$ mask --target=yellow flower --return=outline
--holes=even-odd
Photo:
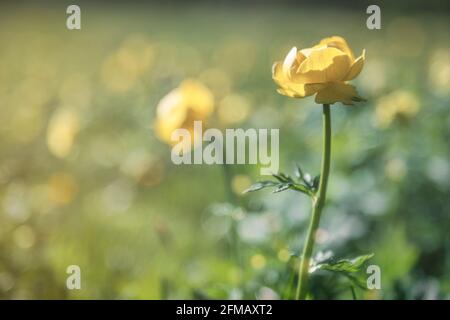
[[[395,120],[407,121],[415,116],[419,112],[420,106],[418,99],[415,94],[409,91],[405,90],[397,90],[379,99],[376,105],[375,114],[376,125],[381,128],[386,128],[390,126]]]
[[[210,116],[214,109],[214,99],[210,90],[202,84],[194,80],[185,80],[176,88],[161,99],[157,107],[157,112],[155,124],[155,130],[159,138],[163,141],[169,144],[174,144],[178,141],[173,141],[171,137],[174,130],[181,128],[187,129],[190,133],[192,138],[199,133],[194,132],[194,121],[201,121],[205,120]],[[197,138],[195,141],[199,141]]]
[[[77,134],[79,130],[79,122],[80,122],[78,113],[67,108],[63,108],[57,110],[51,117],[47,130],[47,145],[51,153],[55,156],[61,158],[67,157],[71,151]]]
[[[363,100],[357,93],[355,87],[347,83],[358,76],[363,67],[365,59],[365,50],[357,59],[343,37],[334,36],[321,40],[319,44],[313,47],[299,50],[294,46],[289,52],[283,61],[276,62],[273,66],[272,73],[273,79],[280,87],[277,91],[281,94],[291,97],[300,98],[316,94],[315,101],[320,104],[331,104],[339,102],[349,105]]]

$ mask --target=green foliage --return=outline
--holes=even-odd
[[[336,260],[331,258],[323,262],[313,262],[310,268],[310,274],[320,270],[324,270],[330,272],[335,273],[348,279],[351,283],[351,284],[364,290],[368,289],[367,288],[365,277],[364,267],[367,261],[372,258],[374,254],[365,254],[352,259],[342,259]],[[352,290],[352,294],[354,294],[353,289]]]
[[[258,182],[254,184],[247,189],[242,192],[244,193],[253,192],[261,190],[265,188],[271,187],[275,187],[273,193],[278,193],[287,190],[292,190],[308,195],[309,197],[313,197],[318,189],[320,177],[320,175],[318,175],[312,179],[310,174],[304,173],[297,163],[295,174],[296,180],[289,176],[283,173],[273,174],[273,177],[278,181],[264,181]]]
[[[371,261],[381,267],[382,290],[363,291],[355,284],[357,299],[448,299],[450,295],[450,214],[450,138],[448,16],[429,12],[423,17],[405,12],[388,11],[390,19],[381,32],[372,32],[369,43],[362,12],[298,6],[297,10],[280,6],[218,10],[212,6],[166,9],[156,6],[112,6],[107,9],[85,2],[81,8],[88,13],[80,31],[67,31],[62,7],[42,4],[31,9],[11,1],[0,10],[0,229],[0,299],[189,299],[206,296],[212,299],[292,298],[297,276],[299,257],[288,253],[301,251],[310,209],[309,200],[287,189],[311,196],[317,189],[321,178],[305,173],[297,166],[291,177],[281,174],[255,185],[253,191],[269,188],[279,192],[275,197],[263,192],[242,196],[239,182],[262,180],[257,165],[233,166],[233,189],[238,202],[210,212],[211,205],[226,202],[221,169],[215,165],[175,166],[170,159],[170,147],[159,141],[152,130],[156,106],[161,98],[186,78],[197,78],[212,90],[220,114],[235,107],[228,127],[280,128],[280,166],[285,168],[296,160],[315,173],[320,164],[321,114],[312,97],[292,100],[278,94],[270,75],[270,63],[281,58],[291,46],[313,45],[322,36],[340,34],[347,38],[357,54],[365,47],[368,55],[361,75],[352,82],[363,97],[370,97],[364,106],[333,105],[332,173],[328,182],[327,202],[321,222],[317,250],[331,249],[338,257],[350,257],[356,252],[376,252]],[[323,266],[312,273],[311,299],[351,299],[350,277],[359,277],[361,272],[330,271]],[[418,109],[416,115],[391,115],[395,108],[408,109],[409,105],[385,100],[392,92],[409,93]],[[59,121],[56,142],[73,144],[65,158],[50,152],[48,141],[50,125]],[[80,264],[83,290],[69,291],[65,286],[67,265]],[[234,233],[239,241],[240,264],[234,262],[228,243]],[[335,260],[315,260],[336,269]],[[322,19],[311,30],[311,16]],[[342,264],[353,269],[352,259]],[[73,136],[65,136],[71,127]]]
[[[317,264],[313,266],[310,270],[310,272],[314,272],[316,270],[326,270],[334,272],[351,273],[359,272],[366,261],[372,258],[375,254],[368,254],[366,255],[359,256],[353,259],[343,259],[335,261],[331,261]]]

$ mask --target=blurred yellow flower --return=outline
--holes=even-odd
[[[237,174],[232,178],[231,187],[234,193],[238,195],[242,195],[242,192],[250,187],[252,184],[250,177],[244,174]]]
[[[131,178],[137,183],[147,186],[151,186],[159,184],[163,180],[165,173],[165,166],[163,161],[159,161],[161,160],[153,154],[149,153],[144,150],[138,149],[140,150],[131,151],[127,157],[126,157],[121,165],[121,171],[125,174]]]
[[[14,231],[13,236],[15,244],[19,247],[23,249],[28,249],[32,247],[35,243],[36,239],[36,235],[35,232],[30,226],[26,225],[21,225],[23,226],[20,226]]]
[[[418,113],[419,109],[419,102],[416,96],[412,92],[404,90],[397,90],[383,97],[378,101],[376,105],[375,116],[375,121],[377,126],[381,128],[387,128],[391,123],[397,119],[402,120],[407,120],[413,117]]]
[[[202,121],[207,119],[214,110],[214,99],[210,90],[200,82],[193,80],[185,80],[176,88],[162,98],[157,107],[157,111],[155,125],[155,129],[156,133],[161,140],[171,145],[178,142],[171,139],[172,132],[177,129],[182,128],[187,129],[190,133],[194,141],[201,141],[201,137],[197,139],[193,138],[201,132],[194,132],[194,121],[198,120]]]
[[[279,260],[283,262],[288,262],[291,256],[290,252],[286,249],[282,249],[278,252],[278,256],[277,254]]]
[[[255,269],[261,269],[265,267],[266,265],[266,259],[263,255],[259,254],[256,254],[252,256],[250,260],[251,266]]]
[[[108,56],[105,60],[102,67],[101,74],[103,82],[110,91],[117,93],[126,93],[136,84],[138,77],[145,73],[151,66],[154,58],[154,50],[150,43],[142,37],[137,34],[126,39],[119,49]]]
[[[217,112],[219,120],[222,124],[226,125],[230,125],[244,121],[250,114],[250,103],[246,97],[241,95],[235,94],[231,94],[224,97],[219,103]]]
[[[52,116],[49,122],[47,130],[47,143],[48,147],[52,154],[59,158],[63,158],[67,156],[71,151],[74,139],[79,129],[79,116],[75,111],[65,108],[56,111]]]
[[[232,86],[232,80],[228,70],[223,69],[215,67],[217,68],[212,68],[204,70],[199,76],[199,80],[210,88],[216,95],[216,97],[221,97],[225,96],[230,93]]]
[[[62,172],[57,172],[50,177],[48,181],[48,198],[53,204],[58,205],[64,205],[69,203],[73,200],[75,196],[78,191],[78,186],[74,178],[70,174]]]
[[[390,160],[386,163],[384,168],[385,174],[389,179],[395,182],[399,182],[404,178],[407,173],[408,169],[406,164],[404,160],[400,158],[395,158]]]
[[[291,97],[300,98],[316,94],[315,101],[320,104],[332,104],[338,102],[348,105],[364,100],[357,93],[356,88],[346,82],[357,77],[363,68],[365,57],[365,50],[356,60],[352,51],[349,47],[345,39],[337,36],[322,39],[319,44],[313,47],[299,50],[294,46],[289,52],[283,61],[278,61],[273,65],[272,74],[274,80],[280,87],[277,91],[281,94]]]
[[[57,172],[50,177],[48,183],[48,197],[51,202],[56,205],[65,205],[69,203],[73,200],[75,196],[78,191],[78,186],[74,179],[72,175],[62,172]]]
[[[450,92],[450,49],[438,49],[431,55],[429,64],[428,75],[429,84],[430,90],[434,93],[442,95],[448,95]]]

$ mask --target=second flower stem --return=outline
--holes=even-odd
[[[299,277],[296,295],[296,299],[305,299],[308,291],[308,282],[310,262],[315,242],[315,237],[319,224],[322,210],[325,203],[330,166],[331,150],[331,124],[330,105],[324,103],[323,108],[323,151],[319,187],[317,194],[313,198],[312,213],[307,235],[301,258],[299,270]]]
[[[227,200],[233,207],[233,211],[238,204],[239,206],[239,202],[232,188],[232,181],[233,177],[230,165],[226,163],[225,154],[224,150],[224,155],[222,167],[223,171],[224,185]],[[242,267],[240,254],[239,251],[239,237],[237,227],[237,223],[234,217],[231,217],[231,222],[229,238],[230,242],[231,252],[238,266]]]

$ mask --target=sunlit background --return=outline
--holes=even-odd
[[[333,158],[327,205],[317,237],[316,252],[331,250],[336,257],[347,258],[373,252],[371,263],[381,267],[382,290],[356,290],[359,299],[450,299],[450,173],[449,150],[450,128],[450,48],[448,40],[450,23],[448,7],[430,6],[424,11],[407,0],[399,8],[382,6],[382,30],[367,30],[367,2],[352,6],[321,2],[316,6],[283,2],[209,3],[131,4],[80,2],[82,30],[68,31],[66,25],[68,1],[48,3],[1,4],[0,17],[0,299],[85,299],[188,299],[205,298],[292,299],[292,285],[308,221],[310,206],[308,199],[292,191],[273,194],[268,190],[241,195],[250,184],[261,179],[258,165],[230,166],[230,196],[221,165],[175,166],[170,159],[170,146],[159,140],[154,130],[157,102],[185,79],[197,79],[212,91],[215,110],[209,121],[217,128],[280,128],[280,171],[292,174],[296,162],[311,173],[318,174],[321,152],[321,111],[311,98],[296,100],[279,95],[271,78],[271,64],[284,56],[292,46],[307,47],[330,35],[344,35],[357,55],[366,48],[366,66],[354,83],[368,102],[352,107],[333,105]],[[332,274],[319,273],[312,278],[313,298],[351,299],[346,280]],[[66,267],[79,264],[82,275],[82,290],[66,289]]]

